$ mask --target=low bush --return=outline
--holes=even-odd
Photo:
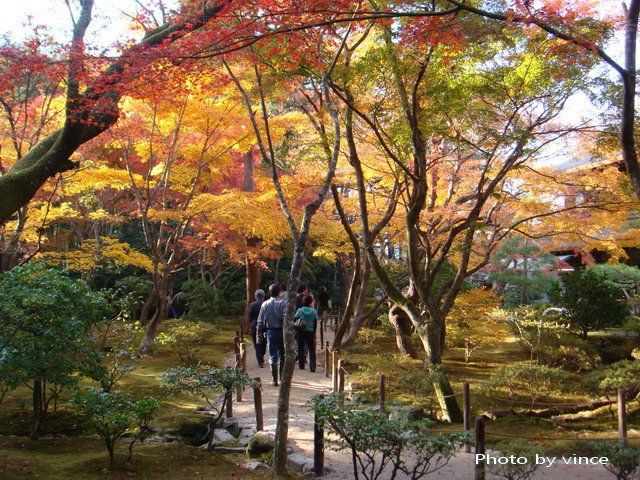
[[[627,390],[627,397],[634,397],[640,393],[640,362],[635,360],[623,360],[616,363],[599,368],[586,376],[583,380],[583,384],[587,390],[595,396],[606,395],[615,395],[619,388],[623,388]]]
[[[495,449],[499,451],[506,457],[514,456],[527,459],[527,462],[522,464],[511,462],[504,464],[495,464],[489,463],[487,467],[490,473],[499,478],[503,478],[507,480],[530,480],[533,476],[538,468],[535,459],[539,450],[530,442],[522,440],[515,440],[511,441],[503,441],[496,444]]]
[[[149,422],[156,416],[160,403],[152,397],[146,397],[135,402],[130,396],[120,392],[111,393],[90,387],[85,390],[79,390],[75,392],[70,402],[73,407],[89,419],[97,433],[103,440],[108,452],[111,466],[114,462],[115,445],[129,427],[136,427],[136,435],[129,447],[129,461],[131,457],[133,445],[136,441],[141,439],[150,431]]]
[[[205,346],[209,344],[217,331],[216,327],[208,323],[178,319],[165,321],[163,329],[167,335],[165,342],[170,345],[171,350],[180,357],[181,362],[197,362],[196,356]]]
[[[532,409],[539,400],[554,394],[561,394],[569,379],[567,373],[561,369],[535,364],[512,364],[499,366],[488,380],[483,384],[482,389],[494,395],[499,395],[501,391],[506,390],[510,399],[520,396],[530,397]]]
[[[353,477],[371,480],[379,478],[395,478],[400,473],[415,480],[425,477],[446,465],[457,449],[470,440],[466,434],[435,434],[430,430],[431,422],[423,420],[414,422],[390,419],[385,413],[378,410],[359,407],[353,404],[345,404],[342,394],[334,394],[327,397],[317,396],[312,398],[310,405],[319,420],[324,421],[330,431],[339,438],[332,445],[335,450],[349,450],[352,457]]]

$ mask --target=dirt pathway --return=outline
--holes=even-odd
[[[314,374],[307,369],[299,370],[297,365],[293,377],[290,401],[289,440],[295,452],[313,459],[313,428],[314,416],[307,406],[308,399],[317,394],[331,392],[332,382],[331,377],[325,377],[324,350],[320,350],[318,341],[317,368]],[[260,377],[263,385],[262,391],[264,420],[264,431],[275,434],[278,387],[271,386],[270,372],[266,361],[264,369],[258,367],[253,346],[249,344],[247,350],[247,373],[252,377]],[[600,466],[568,465],[560,464],[560,458],[553,467],[538,469],[533,480],[601,480],[614,479],[613,475]],[[428,478],[455,480],[469,480],[474,478],[474,454],[458,453],[445,467],[432,474]],[[353,478],[351,459],[349,453],[326,450],[325,455],[326,474],[322,478],[326,480],[349,480]],[[244,394],[243,402],[234,402],[234,416],[246,423],[255,423],[255,415],[252,392],[248,389]],[[333,334],[328,331],[325,335],[325,340],[333,341]],[[235,358],[228,358],[227,365],[233,365]],[[496,478],[487,474],[487,479]]]

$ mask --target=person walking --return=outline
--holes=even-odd
[[[261,369],[264,365],[264,358],[266,350],[266,341],[263,334],[258,333],[258,329],[257,322],[259,313],[265,297],[265,293],[261,288],[255,291],[255,297],[256,301],[252,302],[249,306],[247,317],[251,327],[251,332],[252,340],[254,345],[257,363]]]
[[[272,380],[272,385],[278,386],[278,374],[282,375],[282,370],[284,366],[284,357],[285,353],[284,349],[283,326],[286,304],[279,298],[280,288],[277,284],[272,284],[269,288],[270,298],[263,303],[260,310],[257,321],[257,327],[258,333],[262,332],[266,332],[268,344],[269,362],[271,370]]]
[[[309,354],[309,367],[311,372],[315,372],[316,366],[316,347],[315,340],[318,318],[316,310],[312,307],[313,297],[307,294],[302,300],[303,306],[296,311],[295,315],[295,319],[301,319],[303,324],[301,328],[297,331],[298,335],[298,360],[300,369],[304,369],[306,360],[305,345]]]

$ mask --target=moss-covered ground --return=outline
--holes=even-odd
[[[117,445],[114,465],[110,466],[107,452],[101,439],[96,436],[90,424],[68,406],[69,392],[63,392],[58,403],[57,411],[46,418],[42,424],[40,440],[33,441],[28,438],[31,416],[30,406],[31,392],[27,387],[21,387],[7,395],[0,407],[0,479],[31,479],[54,480],[83,479],[118,480],[122,479],[185,480],[205,479],[220,480],[268,479],[273,477],[269,470],[252,472],[242,469],[225,457],[176,442],[168,443],[135,444],[131,462],[126,462],[128,444],[119,441]],[[125,391],[135,398],[154,396],[163,399],[160,413],[150,426],[169,430],[177,428],[186,422],[202,422],[202,416],[193,413],[196,407],[204,404],[203,400],[195,396],[185,395],[167,398],[160,385],[160,374],[174,365],[180,364],[180,359],[166,346],[160,346],[154,353],[141,359],[133,371],[125,375],[114,388]],[[238,326],[236,318],[218,324],[217,333],[197,356],[198,361],[216,366],[222,366],[223,361],[233,350],[233,338]]]
[[[403,373],[422,367],[422,362],[399,355],[394,336],[381,328],[366,332],[359,343],[342,351],[341,356],[349,373],[349,381],[354,382],[364,401],[372,403],[378,402],[380,374],[385,374],[387,404],[420,404],[428,411],[437,412],[437,402],[434,396],[423,395],[402,379]],[[593,442],[617,437],[618,423],[615,404],[597,410],[595,415],[560,427],[548,419],[518,415],[508,415],[488,422],[486,426],[486,442],[491,447],[502,441],[525,439],[536,445],[541,453],[556,454],[591,453]],[[444,357],[444,364],[453,388],[461,405],[463,382],[470,383],[472,417],[487,411],[530,407],[530,400],[524,396],[508,400],[506,393],[502,398],[492,397],[481,391],[481,384],[488,379],[496,368],[501,365],[529,361],[514,338],[507,336],[504,341],[475,351],[469,361],[465,361],[463,348],[447,348]],[[634,400],[629,403],[628,426],[631,446],[640,447],[640,402]],[[556,403],[575,404],[592,400],[580,388],[570,389],[560,396],[545,397],[542,401],[551,405]],[[434,428],[444,431],[460,431],[463,426],[438,423]],[[581,373],[571,373],[571,378],[577,386],[580,382]],[[421,344],[414,338],[417,352],[421,352]]]

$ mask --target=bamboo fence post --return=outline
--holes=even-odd
[[[314,427],[314,472],[318,477],[323,476],[324,472],[324,421],[318,419],[318,416],[316,412],[315,416]]]
[[[345,379],[344,360],[339,358],[338,363],[338,368],[337,366],[338,374],[338,391],[339,393],[343,393],[345,388]]]
[[[264,428],[264,422],[262,400],[262,394],[260,386],[261,385],[261,381],[260,377],[255,377],[254,380],[253,393],[254,391],[254,404],[256,420],[256,431],[262,431]]]
[[[379,404],[380,412],[384,412],[385,410],[386,396],[386,376],[383,374],[380,375],[379,384]]]
[[[463,383],[463,428],[465,432],[470,431],[471,427],[470,423],[471,421],[470,417],[471,413],[470,408],[470,386],[468,382]],[[471,453],[471,444],[467,443],[464,449],[465,453]]]
[[[478,416],[475,420],[475,455],[483,455],[486,453],[485,446],[485,420],[483,416]],[[475,466],[475,480],[485,480],[486,460],[479,462],[476,459]]]
[[[325,354],[325,377],[328,378],[329,376],[329,366],[331,361],[330,356],[330,348],[328,340],[326,343]]]
[[[623,448],[627,448],[627,426],[626,403],[626,393],[625,389],[618,389],[618,435]]]
[[[332,358],[332,389],[335,394],[338,390],[338,369],[339,353],[338,349],[334,349],[332,353],[333,357]]]

